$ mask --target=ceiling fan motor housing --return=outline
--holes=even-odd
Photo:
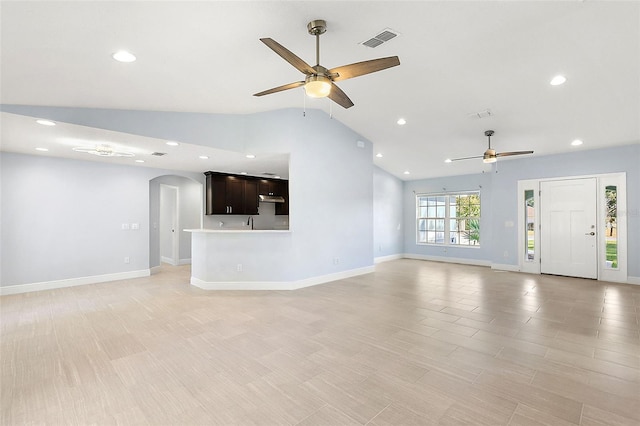
[[[309,34],[314,36],[316,35],[320,35],[326,32],[326,22],[327,21],[318,19],[319,20],[314,20],[308,23],[307,27]]]

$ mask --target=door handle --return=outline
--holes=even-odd
[[[589,233],[585,233],[585,235],[595,236],[593,235],[595,235],[595,231],[594,233],[593,231]]]

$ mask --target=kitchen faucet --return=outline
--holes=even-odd
[[[251,225],[251,229],[253,230],[254,229],[254,225],[253,218],[252,216],[249,216],[247,220],[247,226]]]

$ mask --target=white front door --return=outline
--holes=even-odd
[[[570,276],[596,279],[598,274],[597,255],[597,214],[597,186],[595,178],[549,181],[543,181],[540,186],[541,224],[541,272],[547,274]]]

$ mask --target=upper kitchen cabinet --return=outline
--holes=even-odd
[[[238,176],[213,172],[205,172],[206,178],[206,205],[205,214],[210,215],[219,214],[223,215],[226,214],[243,215],[247,214],[252,215],[258,214],[258,186],[256,180],[242,176]]]

